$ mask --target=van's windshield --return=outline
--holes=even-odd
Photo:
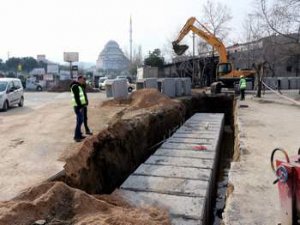
[[[4,81],[0,81],[0,92],[1,92],[5,91],[7,86],[8,82]]]

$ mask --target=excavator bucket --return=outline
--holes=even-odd
[[[180,45],[174,42],[172,43],[174,52],[178,55],[182,55],[188,48],[188,46],[186,45]]]

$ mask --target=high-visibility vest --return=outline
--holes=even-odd
[[[240,89],[246,89],[246,80],[243,78],[241,78],[240,81]]]
[[[82,88],[79,84],[78,86],[79,90],[79,97],[81,105],[86,105],[87,102]],[[72,97],[72,105],[74,106],[78,106],[76,101],[75,98],[74,94],[73,89],[72,89],[74,85],[77,85],[75,84],[71,87]]]

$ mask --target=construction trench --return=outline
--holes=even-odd
[[[203,93],[172,100],[152,90],[142,90],[139,95],[136,92],[130,101],[108,101],[103,105],[127,106],[112,119],[106,129],[86,140],[74,154],[67,158],[64,171],[53,177],[47,182],[41,184],[23,193],[14,199],[0,206],[7,208],[7,214],[0,218],[0,224],[11,224],[11,220],[16,224],[144,224],[171,224],[168,211],[159,209],[159,205],[150,206],[144,205],[140,208],[136,208],[128,203],[122,196],[122,192],[118,189],[131,174],[144,162],[188,119],[196,113],[224,113],[224,122],[217,175],[212,187],[209,207],[206,211],[206,216],[202,220],[202,224],[221,224],[222,212],[225,206],[225,197],[227,190],[227,174],[232,158],[239,158],[234,152],[238,145],[235,132],[235,122],[236,102],[234,96],[222,94],[213,96]]]

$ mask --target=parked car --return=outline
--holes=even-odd
[[[20,79],[12,78],[0,78],[0,109],[3,111],[7,111],[7,109],[13,105],[17,105],[21,107],[24,105],[24,93],[22,84]]]
[[[99,80],[99,86],[100,90],[104,90],[105,88],[105,81],[109,78],[107,77],[100,77]]]
[[[42,91],[43,89],[42,83],[41,85],[39,82],[28,79],[26,81],[26,88],[27,90],[31,90]]]
[[[128,90],[128,92],[132,92],[135,88],[135,85],[131,83],[127,82]]]
[[[119,75],[121,76],[117,76],[116,79],[127,79],[128,80],[127,76],[125,76]]]
[[[127,80],[128,92],[132,92],[135,88],[135,85],[130,82],[129,77],[120,75],[121,76],[117,76],[116,79],[123,79]]]

